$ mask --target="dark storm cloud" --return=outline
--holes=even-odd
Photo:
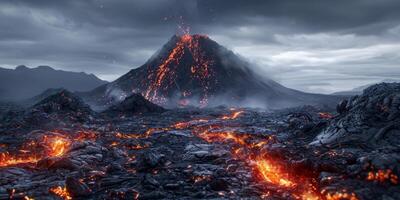
[[[369,0],[337,0],[333,1],[315,0],[298,1],[288,0],[264,0],[242,1],[221,1],[208,0],[204,1],[200,1],[204,8],[212,8],[214,14],[223,18],[228,18],[231,23],[241,23],[247,17],[249,23],[251,18],[270,18],[278,20],[287,20],[288,25],[299,26],[305,26],[303,30],[311,29],[310,31],[342,30],[360,28],[367,26],[379,24],[389,26],[390,23],[397,23],[400,15],[398,11],[400,7],[400,3],[395,0],[385,0],[381,1]]]
[[[47,64],[60,69],[93,73],[109,80],[113,79],[133,68],[141,65],[174,34],[178,32],[177,25],[189,25],[192,33],[204,33],[253,62],[257,63],[259,68],[270,76],[290,86],[309,91],[328,92],[344,88],[340,86],[334,87],[334,81],[329,82],[316,80],[317,75],[330,80],[360,80],[355,85],[363,83],[366,78],[372,81],[387,78],[391,75],[400,73],[396,67],[399,63],[398,45],[400,30],[400,2],[396,0],[301,0],[118,0],[2,0],[0,4],[0,66],[11,67],[21,64],[32,66]],[[386,71],[380,71],[377,66],[382,66]],[[373,69],[370,74],[364,70]]]

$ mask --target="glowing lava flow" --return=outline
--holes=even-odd
[[[9,152],[5,152],[0,154],[0,167],[5,167],[7,166],[20,164],[25,163],[35,163],[39,161],[40,160],[36,155],[28,156],[24,156],[20,155],[18,156],[10,155]]]
[[[171,129],[169,128],[149,128],[145,133],[141,134],[139,133],[135,133],[129,134],[117,132],[115,135],[117,137],[123,139],[144,139],[150,137],[153,133],[161,131],[166,131]]]
[[[70,141],[64,138],[58,137],[57,137],[49,139],[52,141],[49,144],[51,150],[49,156],[52,157],[58,157],[64,155],[70,145]]]
[[[243,113],[245,112],[243,111],[237,111],[233,112],[233,113],[229,115],[225,115],[220,118],[223,120],[232,120],[237,118]]]
[[[274,164],[268,159],[262,158],[260,158],[255,161],[256,163],[257,168],[261,175],[264,180],[273,184],[285,187],[292,187],[296,185],[293,181],[289,180],[288,176],[289,175],[282,172],[278,165]]]
[[[156,76],[153,83],[149,85],[149,87],[144,95],[146,99],[157,102],[158,101],[162,101],[159,103],[163,103],[161,102],[165,100],[163,99],[157,99],[160,98],[157,93],[158,90],[164,80],[164,78],[168,72],[169,70],[168,65],[173,61],[177,61],[183,55],[184,51],[185,44],[190,38],[185,35],[181,37],[181,38],[177,43],[175,47],[169,55],[167,59],[160,65],[157,71]]]
[[[379,170],[375,172],[372,172],[372,171],[368,173],[367,180],[372,181],[376,181],[382,183],[388,181],[393,184],[395,185],[398,184],[398,177],[396,174],[395,175],[391,169],[386,169],[388,170]]]
[[[202,107],[208,104],[208,98],[213,71],[210,67],[213,63],[213,59],[206,56],[201,47],[200,42],[201,38],[208,38],[207,36],[201,35],[192,35],[185,33],[184,35],[180,36],[173,49],[169,53],[168,57],[161,63],[155,71],[153,71],[148,75],[149,83],[146,90],[142,92],[143,96],[150,101],[161,104],[165,103],[167,101],[167,97],[162,93],[169,89],[177,87],[176,79],[178,69],[177,68],[181,61],[181,59],[185,54],[189,53],[193,59],[192,67],[190,65],[190,75],[194,82],[200,84],[202,92],[199,102]],[[192,92],[183,90],[179,91],[185,99],[181,99],[180,104],[187,106],[190,101],[186,98]]]
[[[285,168],[278,162],[266,155],[259,155],[261,146],[274,141],[274,137],[270,136],[266,137],[260,142],[256,135],[240,133],[237,133],[233,131],[219,131],[224,128],[221,124],[202,124],[199,122],[209,122],[212,120],[206,119],[197,119],[186,122],[179,122],[172,126],[172,128],[181,129],[185,129],[190,128],[195,135],[210,143],[215,142],[220,142],[233,143],[232,151],[232,155],[239,159],[244,159],[251,166],[253,166],[254,173],[259,175],[260,179],[270,184],[285,188],[292,191],[292,199],[311,200],[321,200],[325,199],[330,200],[357,200],[355,193],[341,192],[321,194],[318,190],[307,177],[302,177],[298,175],[289,174]],[[222,116],[217,119],[224,120],[234,120],[240,117],[245,112],[232,109],[232,113],[227,115]],[[261,198],[269,198],[270,192],[265,193]],[[369,175],[374,178],[380,175],[373,175],[375,176]]]
[[[22,164],[36,163],[40,160],[46,157],[59,157],[64,155],[68,149],[71,143],[68,139],[62,137],[56,136],[44,136],[42,141],[40,142],[40,146],[38,143],[34,142],[27,143],[26,147],[20,150],[19,149],[20,154],[16,155],[12,155],[8,152],[0,153],[0,167],[4,167],[13,165]],[[36,152],[38,148],[42,147],[41,145],[47,149],[46,151],[42,152]]]
[[[345,191],[342,192],[328,193],[325,197],[326,200],[358,200],[358,199],[354,193],[349,193]]]
[[[230,141],[230,140],[238,144],[242,145],[246,145],[246,141],[245,140],[249,137],[246,135],[236,135],[232,132],[210,132],[206,130],[206,131],[203,132],[197,135],[208,142],[219,142]]]
[[[54,194],[60,197],[65,200],[72,200],[72,198],[68,191],[67,191],[66,187],[57,186],[57,187],[50,188],[50,190],[49,191]]]

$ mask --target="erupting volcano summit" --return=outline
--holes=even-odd
[[[242,60],[231,51],[223,47],[205,35],[195,35],[185,34],[181,36],[175,35],[154,55],[142,66],[132,70],[115,81],[109,84],[100,87],[91,92],[89,96],[92,102],[95,98],[96,104],[113,103],[121,100],[133,93],[140,93],[147,99],[157,104],[170,107],[191,105],[204,107],[210,105],[232,105],[249,106],[249,105],[282,107],[305,104],[309,103],[314,104],[318,104],[322,102],[329,104],[330,99],[322,95],[316,95],[308,94],[286,88],[279,84],[271,80],[259,77],[252,70],[249,63]]]

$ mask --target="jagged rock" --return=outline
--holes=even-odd
[[[72,177],[67,177],[65,184],[66,184],[67,191],[74,197],[80,197],[89,196],[91,193],[91,191],[86,184],[81,182],[77,179]]]
[[[3,116],[2,122],[6,122],[6,126],[13,127],[23,127],[29,129],[42,128],[61,127],[76,123],[84,123],[94,119],[96,114],[91,110],[89,106],[82,101],[78,96],[66,90],[63,89],[58,91],[44,99],[34,105],[23,111],[15,112],[9,112]]]
[[[57,113],[66,115],[69,114],[73,114],[77,117],[88,117],[92,112],[89,106],[82,101],[78,96],[66,90],[62,90],[42,100],[31,108],[31,112],[36,111],[40,111],[49,114]]]
[[[110,164],[108,167],[107,165],[107,169],[106,172],[109,173],[121,173],[125,171],[125,170],[120,164],[116,163],[114,163]]]
[[[357,97],[353,98],[346,104],[350,104],[346,113],[343,112],[345,102],[338,104],[343,115],[336,119],[334,119],[330,126],[321,133],[312,144],[330,144],[347,143],[351,144],[352,142],[357,143],[364,142],[372,145],[386,143],[390,143],[394,141],[400,142],[397,138],[400,133],[400,129],[396,126],[400,120],[400,112],[394,103],[392,104],[393,100],[400,94],[400,84],[396,83],[382,83],[370,87],[365,90],[363,94]],[[370,129],[380,129],[376,132],[371,132]],[[387,134],[388,138],[383,141],[381,139]],[[389,121],[393,121],[394,122],[386,123]],[[391,134],[386,133],[391,132]]]
[[[157,151],[153,150],[154,151],[149,151],[140,155],[140,156],[138,159],[138,169],[141,170],[150,170],[155,168],[160,167],[166,162],[165,155]]]
[[[339,114],[342,114],[346,112],[347,110],[348,101],[347,100],[343,100],[337,105],[336,109]]]
[[[165,109],[145,99],[142,95],[138,94],[132,94],[132,95],[126,98],[121,102],[117,104],[112,106],[103,112],[103,114],[110,116],[129,116],[141,114],[154,113],[161,113],[166,111]]]
[[[49,169],[64,169],[75,170],[79,169],[79,166],[73,162],[70,158],[61,158],[53,163],[53,164],[49,166]]]
[[[144,187],[153,188],[157,188],[160,184],[152,175],[148,174],[147,173],[144,177],[144,178],[142,182],[144,186]]]
[[[225,180],[216,177],[211,180],[210,185],[211,189],[217,191],[223,191],[228,189],[228,182]]]
[[[133,188],[121,188],[123,189],[113,190],[111,191],[108,196],[107,199],[117,200],[124,199],[131,199],[135,200],[139,198],[140,194],[138,191]]]

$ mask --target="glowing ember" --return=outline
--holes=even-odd
[[[144,145],[136,144],[138,145],[128,146],[129,149],[134,150],[138,150],[143,149],[149,147],[149,145]]]
[[[334,117],[331,113],[323,112],[319,112],[318,114],[320,118],[325,119],[330,119]]]
[[[154,133],[158,131],[166,131],[171,129],[169,128],[149,128],[146,132],[142,134],[138,133],[125,134],[123,133],[118,132],[114,135],[117,137],[123,139],[144,139],[149,137]]]
[[[12,155],[8,152],[0,153],[0,167],[4,167],[12,165],[36,163],[40,160],[46,157],[59,157],[64,155],[67,151],[71,143],[68,139],[58,136],[44,136],[42,141],[39,143],[32,141],[25,144],[23,148],[19,150],[19,154]],[[38,151],[38,149],[45,147],[45,151]]]
[[[325,196],[326,200],[358,200],[358,199],[354,193],[348,193],[344,191],[342,192],[329,193]]]
[[[301,196],[301,199],[304,200],[320,200],[321,198],[316,194],[312,191],[308,191],[304,192]]]
[[[50,188],[50,192],[60,197],[65,200],[72,200],[72,198],[68,191],[67,191],[66,187],[57,186],[57,187]]]
[[[233,112],[232,114],[220,117],[222,118],[220,119],[227,120],[232,120],[237,118],[243,113],[245,112],[243,111],[235,111],[237,112]]]
[[[211,177],[206,175],[203,175],[199,176],[195,176],[192,178],[195,184],[196,183],[204,181],[209,180],[210,180]]]
[[[95,141],[97,139],[98,135],[98,133],[94,131],[79,131],[78,130],[77,135],[74,139],[74,140],[79,141],[84,141],[88,140]]]
[[[172,126],[175,128],[179,129],[183,129],[189,127],[189,123],[187,122],[179,122],[174,125]]]
[[[24,196],[24,200],[34,200],[34,198],[31,198],[27,196]]]
[[[20,155],[18,156],[10,155],[9,152],[4,152],[6,153],[0,153],[0,167],[4,167],[7,166],[20,164],[25,163],[35,163],[39,161],[40,159],[36,156],[38,155],[26,156]]]
[[[389,181],[393,184],[398,184],[398,177],[397,175],[393,173],[391,169],[386,169],[388,170],[379,170],[376,172],[369,172],[367,178],[367,180],[371,181],[375,181],[383,183],[384,182]]]
[[[111,147],[114,147],[119,145],[119,143],[115,141],[114,141],[112,142],[111,143],[109,146]]]
[[[266,159],[258,159],[254,162],[256,162],[257,169],[260,173],[262,176],[263,180],[264,180],[273,184],[285,187],[292,187],[296,185],[295,183],[290,180],[289,181],[288,174],[283,173],[279,166],[274,164],[270,161]]]
[[[50,139],[50,146],[51,150],[50,155],[52,157],[59,157],[65,154],[70,145],[70,141],[64,138],[59,137],[55,137],[55,138]]]
[[[239,135],[235,134],[232,132],[212,132],[204,131],[204,132],[198,135],[200,137],[208,142],[215,142],[220,141],[218,142],[227,141],[232,141],[238,144],[245,145],[246,143],[246,139],[249,137],[246,135]]]

